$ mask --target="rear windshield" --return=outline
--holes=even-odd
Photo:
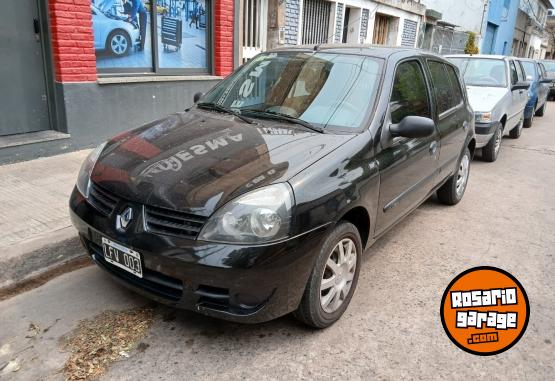
[[[534,62],[526,61],[521,61],[521,63],[524,69],[526,78],[527,77],[530,76],[532,80],[535,80],[536,78],[536,65]]]
[[[260,54],[236,72],[217,85],[204,97],[203,102],[209,102],[234,109],[242,114],[256,118],[262,112],[271,112],[285,114],[302,120],[323,128],[358,129],[373,108],[380,82],[382,70],[382,60],[358,55],[337,54],[318,52],[278,52]]]
[[[496,87],[507,87],[507,75],[505,62],[500,59],[479,58],[465,57],[449,57],[448,59],[458,67],[464,78],[466,85],[473,86]]]
[[[543,64],[546,70],[546,71],[551,72],[555,72],[555,61],[542,61]]]

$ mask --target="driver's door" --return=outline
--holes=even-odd
[[[394,80],[387,119],[384,123],[381,136],[381,151],[377,157],[380,173],[380,191],[375,234],[379,235],[409,212],[427,196],[433,188],[437,180],[437,174],[439,166],[439,153],[440,149],[439,134],[437,130],[431,136],[424,138],[414,138],[392,137],[389,131],[389,125],[399,123],[405,116],[420,116],[434,119],[430,95],[423,69],[422,63],[416,59],[400,62],[397,67]]]

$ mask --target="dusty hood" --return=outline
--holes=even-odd
[[[469,99],[471,106],[474,111],[484,111],[482,112],[492,111],[495,106],[503,97],[509,90],[505,88],[497,87],[468,86],[467,86],[467,91]]]
[[[185,211],[201,215],[210,215],[215,209],[231,199],[255,187],[286,180],[346,142],[355,135],[319,134],[291,124],[283,124],[265,120],[258,125],[247,124],[231,116],[197,110],[177,114],[135,130],[117,136],[108,144],[93,170],[92,180],[115,194],[128,200]]]

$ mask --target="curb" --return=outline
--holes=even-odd
[[[77,258],[86,257],[86,253],[82,246],[75,229],[70,226],[16,246],[5,248],[0,258],[0,290],[9,288],[11,289],[22,283],[63,266]]]

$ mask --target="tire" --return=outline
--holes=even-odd
[[[450,179],[437,190],[437,195],[440,202],[447,205],[455,205],[461,201],[464,195],[468,182],[470,170],[471,154],[469,148],[465,147],[463,153],[459,159],[456,172]]]
[[[336,226],[324,241],[319,254],[309,278],[299,306],[293,315],[300,321],[312,327],[320,329],[328,327],[334,323],[342,316],[349,304],[357,285],[361,265],[362,247],[361,239],[357,228],[349,222],[342,221]],[[329,265],[329,261],[333,262],[337,269],[337,264],[340,260],[339,245],[343,245],[345,262],[338,268],[339,274],[335,273]],[[347,261],[349,241],[354,251],[354,270],[352,266],[353,260]],[[326,284],[330,287],[321,290],[322,280],[328,280],[333,278],[337,279]],[[342,287],[342,291],[336,291]]]
[[[120,30],[113,30],[110,34],[107,39],[106,44],[106,49],[114,56],[118,57],[122,57],[128,54],[131,49],[132,45],[131,40],[127,32]]]
[[[542,105],[542,107],[535,112],[535,116],[542,117],[543,117],[545,112],[547,101]]]
[[[509,132],[509,136],[513,139],[518,139],[521,135],[522,130],[523,126],[523,120],[521,120],[518,125],[511,130]]]
[[[487,162],[496,162],[500,148],[503,132],[501,125],[494,131],[494,133],[487,145],[482,148],[482,159]]]
[[[531,128],[532,126],[535,113],[533,111],[530,117],[531,118],[525,118],[524,120],[523,127],[527,128]],[[535,109],[535,106],[534,107]]]

